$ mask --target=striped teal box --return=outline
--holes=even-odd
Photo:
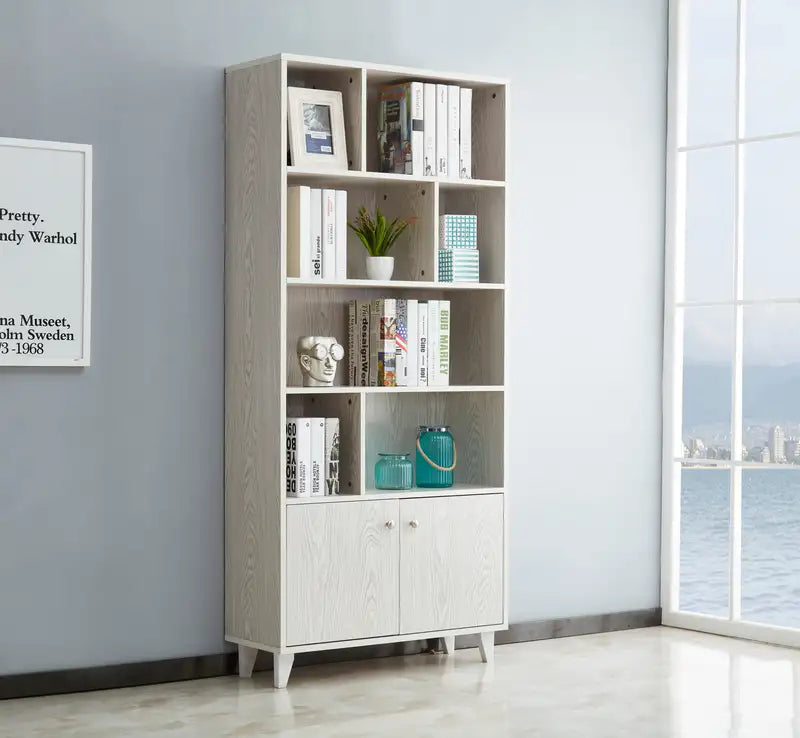
[[[439,243],[440,249],[447,250],[457,249],[470,250],[477,249],[477,215],[444,214],[440,216]]]
[[[438,278],[440,282],[479,282],[479,250],[439,250],[438,255]]]

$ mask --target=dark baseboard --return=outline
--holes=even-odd
[[[0,699],[7,699],[119,688],[231,675],[237,672],[237,656],[235,652],[221,654],[104,666],[0,676]],[[656,626],[661,624],[661,608],[513,624],[508,630],[495,633],[497,645]],[[295,666],[417,654],[437,647],[437,639],[424,640],[296,654]],[[477,636],[459,636],[456,641],[457,649],[477,646]],[[256,667],[259,670],[272,668],[271,654],[261,652]]]

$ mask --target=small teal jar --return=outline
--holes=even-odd
[[[448,426],[419,426],[416,444],[416,483],[419,488],[445,488],[452,487],[454,482],[454,471],[457,459],[455,443]]]
[[[374,471],[376,488],[384,490],[409,490],[412,486],[413,467],[408,454],[388,453],[380,453]]]

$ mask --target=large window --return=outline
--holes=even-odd
[[[664,528],[662,600],[665,623],[800,645],[800,1],[788,0],[672,0],[670,30],[670,123],[668,149],[668,220],[665,340]]]

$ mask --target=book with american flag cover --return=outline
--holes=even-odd
[[[396,382],[397,386],[408,386],[408,356],[409,352],[408,341],[408,305],[409,301],[405,299],[398,299],[396,303],[397,319],[396,319],[395,360]]]
[[[370,386],[396,386],[396,299],[390,298],[373,300],[370,318],[370,334],[369,347],[370,363],[369,370]]]

